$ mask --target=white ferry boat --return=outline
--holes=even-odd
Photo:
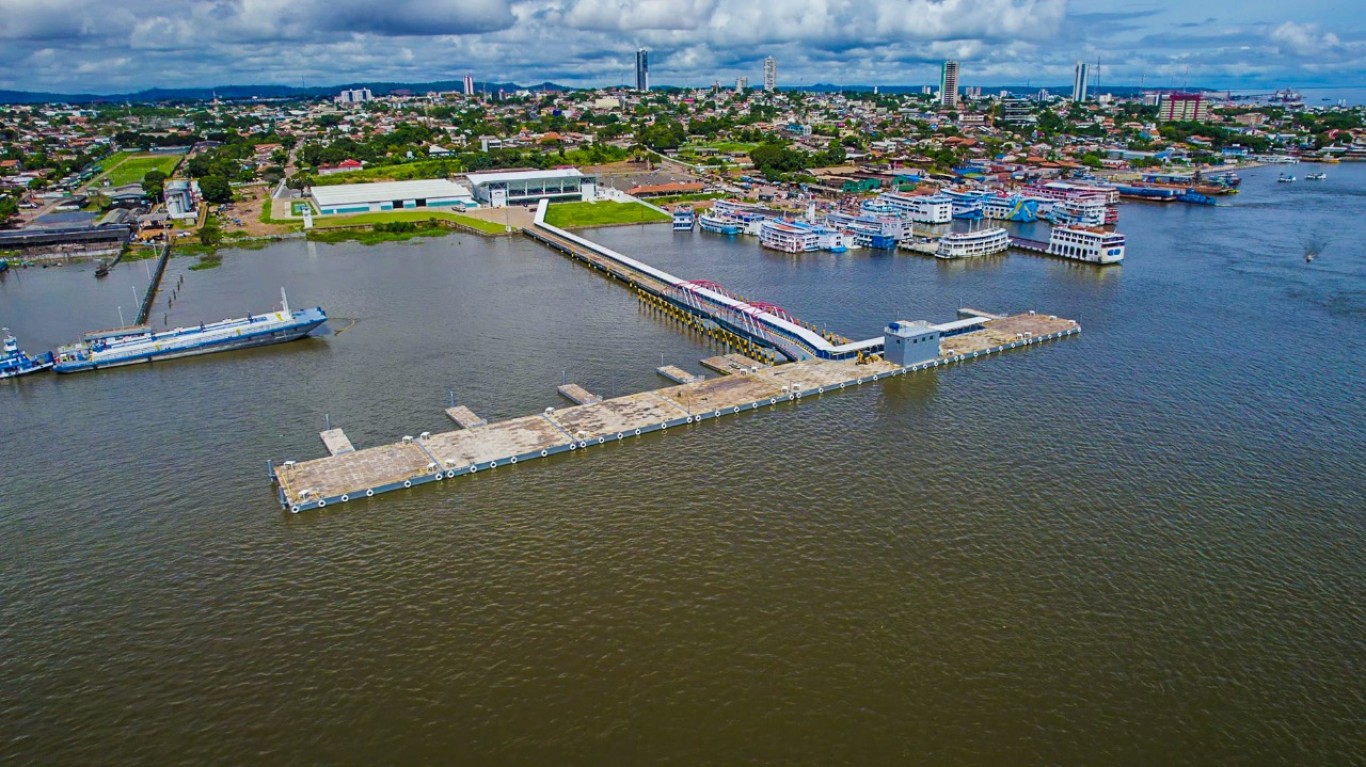
[[[731,200],[717,200],[712,206],[710,214],[714,217],[739,225],[741,234],[759,236],[761,223],[771,215],[767,209],[759,205]]]
[[[1104,265],[1118,263],[1123,260],[1126,248],[1124,235],[1116,232],[1108,232],[1102,229],[1077,225],[1054,226],[1047,243],[1018,237],[1011,237],[1012,246],[1031,251],[1084,262]]]
[[[695,222],[695,215],[691,208],[681,208],[673,211],[672,216],[672,229],[675,231],[690,231],[694,228]]]
[[[741,224],[709,214],[702,214],[697,217],[698,225],[704,231],[731,236],[738,235],[743,228]]]
[[[1011,244],[1011,239],[1007,231],[999,226],[967,232],[949,233],[940,238],[935,256],[944,259],[952,259],[990,255],[1005,252]]]
[[[820,249],[820,234],[810,227],[801,226],[794,222],[780,219],[769,219],[762,223],[760,231],[760,242],[763,247],[790,253],[810,252]]]
[[[1093,196],[1062,200],[1056,200],[1044,207],[1039,217],[1057,225],[1079,224],[1085,226],[1102,226],[1106,224],[1108,207],[1101,198]]]
[[[79,342],[59,347],[54,370],[59,373],[72,373],[177,358],[286,342],[304,338],[328,319],[321,307],[290,311],[282,289],[282,310],[161,332],[154,332],[146,325],[88,333]]]
[[[985,199],[991,196],[991,192],[984,190],[954,189],[943,189],[940,194],[951,199],[952,209],[952,218],[979,221],[984,217]]]
[[[944,195],[909,195],[890,192],[886,192],[879,195],[874,202],[879,206],[884,206],[902,212],[909,217],[912,222],[926,224],[941,224],[950,223],[953,217],[953,201]]]

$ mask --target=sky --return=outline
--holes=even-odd
[[[946,58],[960,59],[962,85],[1069,85],[1075,61],[1099,62],[1100,84],[1223,88],[1366,86],[1366,2],[1303,0],[595,0],[0,0],[0,89],[114,94],[147,88],[266,84],[325,86],[354,82],[424,82],[474,76],[478,82],[556,83],[584,87],[632,84],[635,49],[649,49],[652,85],[730,84],[740,75],[759,85],[764,56],[776,57],[780,88],[831,82],[838,85],[937,85],[939,63]]]

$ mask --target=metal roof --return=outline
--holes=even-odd
[[[577,178],[585,176],[576,168],[505,172],[470,173],[465,176],[473,186],[491,183],[504,183],[518,181],[564,178]]]
[[[472,199],[471,192],[463,186],[445,179],[428,179],[423,180],[316,186],[312,187],[311,194],[320,207],[328,208],[336,206],[419,199]]]

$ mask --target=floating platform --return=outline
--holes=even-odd
[[[560,395],[579,405],[584,405],[591,404],[602,401],[603,397],[593,394],[577,384],[565,384],[556,388]]]
[[[676,383],[680,384],[693,383],[699,381],[704,380],[702,376],[693,375],[675,366],[670,365],[657,368],[656,371],[659,375]]]
[[[467,407],[462,405],[445,409],[446,414],[459,426],[464,429],[473,429],[487,425],[487,420],[479,417]]]
[[[335,428],[322,431],[319,435],[325,446],[331,455],[335,456],[344,453],[353,452],[356,450],[341,428]]]
[[[567,452],[586,450],[664,430],[718,420],[835,393],[892,377],[955,364],[1079,333],[1081,327],[1072,320],[1030,313],[989,320],[978,330],[941,339],[938,358],[904,367],[882,360],[865,361],[815,359],[769,367],[737,354],[712,359],[727,375],[460,430],[404,438],[400,443],[339,453],[315,460],[272,466],[280,503],[291,512],[317,509],[480,472],[509,471],[521,463]]]
[[[701,365],[723,375],[728,375],[749,371],[755,368],[764,368],[769,367],[768,363],[759,361],[738,353],[730,353],[722,355],[706,358],[700,361]]]

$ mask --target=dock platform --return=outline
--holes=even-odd
[[[465,406],[461,405],[445,409],[445,412],[455,423],[463,429],[473,429],[487,425],[487,420],[479,417],[471,410]]]
[[[581,451],[673,428],[690,428],[707,420],[720,420],[840,392],[885,379],[956,364],[1080,333],[1076,321],[1028,312],[986,322],[980,330],[941,339],[940,354],[934,359],[904,367],[879,359],[870,361],[814,359],[751,370],[758,362],[744,358],[719,364],[733,374],[516,418],[473,428],[405,438],[398,443],[344,452],[309,461],[284,463],[273,468],[280,503],[295,513],[481,472],[507,471],[521,463],[566,452]]]
[[[354,452],[356,450],[341,428],[334,428],[320,432],[319,435],[325,446],[331,455],[334,456],[344,453]]]
[[[700,361],[701,365],[723,375],[729,375],[748,372],[756,367],[761,368],[769,367],[768,363],[758,361],[739,353],[731,353],[707,358]]]
[[[579,405],[584,405],[591,404],[602,401],[603,397],[593,394],[577,384],[565,384],[557,387],[557,392],[562,396]]]
[[[704,380],[702,376],[693,375],[675,366],[669,365],[655,369],[660,376],[679,384],[692,383],[697,381]]]

